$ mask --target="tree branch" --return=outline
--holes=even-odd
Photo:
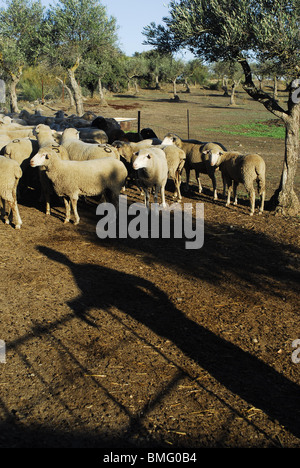
[[[279,118],[285,121],[289,118],[289,114],[279,105],[277,101],[268,94],[261,90],[256,87],[252,79],[252,72],[250,66],[245,58],[241,58],[237,60],[242,66],[245,78],[245,81],[243,85],[244,90],[255,100],[263,104],[267,110],[271,112]]]
[[[79,67],[80,63],[81,57],[77,57],[75,64],[71,67],[70,66],[70,70],[74,72],[75,74],[76,69]]]

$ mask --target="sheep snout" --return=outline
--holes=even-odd
[[[141,158],[138,157],[133,163],[133,169],[136,170],[147,167],[147,159],[145,157]]]
[[[44,164],[45,160],[45,154],[37,154],[31,159],[30,164],[30,166],[33,167],[42,166]]]

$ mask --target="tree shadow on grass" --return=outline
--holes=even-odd
[[[207,371],[222,385],[235,394],[255,407],[260,409],[272,419],[277,419],[279,423],[300,439],[299,409],[300,405],[300,390],[298,385],[288,379],[260,360],[229,342],[217,336],[209,330],[186,317],[181,311],[177,309],[164,293],[151,282],[135,275],[119,272],[109,268],[85,263],[74,263],[66,255],[44,246],[39,246],[37,250],[51,260],[67,266],[71,272],[80,290],[80,295],[68,303],[74,314],[82,320],[94,327],[93,321],[90,316],[91,309],[104,309],[108,311],[113,307],[126,314],[147,327],[154,333],[171,341],[187,356]]]

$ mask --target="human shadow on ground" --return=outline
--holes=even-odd
[[[38,251],[50,259],[68,267],[82,293],[68,304],[78,318],[95,327],[90,315],[91,309],[105,310],[109,312],[110,308],[116,308],[150,329],[157,335],[171,341],[187,356],[204,369],[222,385],[230,391],[257,408],[261,409],[271,419],[275,419],[296,437],[300,438],[299,410],[300,406],[300,391],[299,386],[282,375],[259,359],[229,342],[217,336],[209,330],[186,317],[168,298],[165,293],[151,282],[135,275],[120,272],[106,267],[85,263],[74,263],[66,255],[44,246],[38,246]]]

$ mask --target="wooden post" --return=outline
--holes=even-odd
[[[140,133],[140,125],[141,115],[141,111],[138,111],[138,133]]]

